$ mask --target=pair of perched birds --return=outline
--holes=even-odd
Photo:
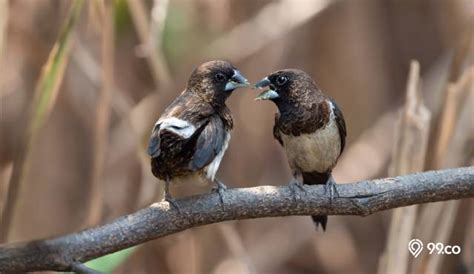
[[[196,175],[214,182],[221,199],[226,188],[215,176],[228,145],[233,124],[232,116],[225,102],[235,89],[249,86],[248,80],[228,61],[210,61],[199,66],[192,73],[188,81],[186,89],[169,105],[154,126],[149,143],[148,152],[151,157],[152,172],[158,178],[165,181],[165,199],[175,208],[179,209],[169,190],[170,183],[183,178]],[[272,73],[258,82],[254,87],[265,90],[255,99],[273,101],[278,108],[273,131],[274,138],[284,147],[294,177],[290,184],[292,191],[304,190],[302,185],[324,184],[332,200],[335,187],[331,172],[344,148],[346,135],[346,128],[342,113],[334,101],[323,94],[313,80],[304,71],[293,69],[286,69]],[[321,226],[325,230],[328,216],[312,216],[314,223]]]

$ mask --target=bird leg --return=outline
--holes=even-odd
[[[298,177],[301,177],[299,173],[298,172],[294,172],[293,177],[289,184],[289,187],[292,192],[295,204],[297,201],[297,196],[298,198],[297,192],[302,192],[306,195],[306,191],[303,185],[302,180],[298,180]]]
[[[212,191],[216,192],[219,194],[221,205],[223,209],[224,210],[225,210],[224,193],[227,189],[227,186],[219,180],[215,179],[214,181],[215,185],[212,189]]]
[[[172,207],[173,207],[179,212],[177,213],[181,213],[179,206],[178,206],[176,201],[172,196],[169,189],[170,181],[170,180],[168,177],[165,181],[165,193],[164,200],[168,202],[171,206]]]
[[[325,185],[325,194],[326,196],[329,192],[329,197],[331,204],[334,199],[335,195],[334,195],[335,193],[337,198],[338,197],[340,196],[337,189],[336,183],[332,175],[330,175]]]

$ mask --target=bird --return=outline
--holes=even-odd
[[[281,144],[285,151],[293,176],[290,187],[294,194],[299,190],[304,190],[303,185],[325,185],[325,190],[332,202],[335,191],[338,196],[336,185],[331,173],[344,149],[347,132],[344,118],[342,112],[334,100],[324,94],[308,74],[301,70],[295,69],[283,69],[272,73],[255,84],[255,88],[266,89],[257,96],[255,100],[270,100],[277,106],[278,110],[275,116],[275,123],[273,129],[274,138]],[[320,224],[324,232],[327,224],[327,216],[312,215],[312,219],[317,229]]]
[[[230,110],[226,105],[226,100],[236,89],[250,86],[249,81],[228,61],[215,60],[201,64],[193,70],[189,78],[185,89],[164,111],[152,129],[147,151],[151,159],[151,170],[154,176],[165,182],[165,189],[164,200],[179,211],[179,208],[169,189],[171,183],[179,182],[189,178],[216,183],[215,189],[219,194],[223,205],[223,194],[227,186],[214,178],[228,146],[233,125],[233,121]]]

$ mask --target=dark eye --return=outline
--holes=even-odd
[[[222,73],[216,73],[214,77],[217,82],[224,82],[226,80],[226,76]]]
[[[286,76],[278,76],[276,80],[276,84],[279,86],[281,86],[287,83],[288,79],[288,77]]]

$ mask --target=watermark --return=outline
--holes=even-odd
[[[416,258],[421,252],[423,249],[423,244],[421,240],[417,239],[412,239],[408,244],[408,249],[411,254]]]
[[[442,243],[436,242],[438,243],[430,242],[425,247],[429,250],[429,254],[434,254],[433,253],[441,255],[456,255],[461,253],[461,247],[457,245],[446,245]],[[408,244],[408,249],[411,254],[416,258],[420,255],[423,250],[424,246],[422,241],[418,239],[412,239]]]

